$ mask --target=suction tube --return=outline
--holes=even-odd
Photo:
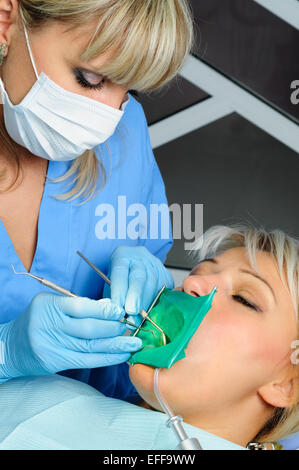
[[[158,381],[159,376],[160,368],[156,368],[154,375],[154,392],[159,403],[164,412],[166,413],[169,418],[167,422],[167,426],[172,427],[179,440],[178,450],[203,450],[197,438],[188,438],[183,426],[183,418],[180,416],[175,416],[174,414],[165,400],[162,396],[159,390]]]

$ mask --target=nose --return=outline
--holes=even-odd
[[[183,282],[183,290],[188,294],[196,297],[208,295],[212,291],[215,286],[219,286],[219,282],[217,282],[216,276],[189,275]]]

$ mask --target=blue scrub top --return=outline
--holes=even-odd
[[[84,199],[78,198],[72,201],[59,201],[52,196],[63,194],[71,188],[64,183],[53,183],[51,179],[64,175],[73,162],[63,162],[49,161],[47,176],[39,213],[37,246],[30,273],[43,277],[60,285],[81,296],[97,299],[102,298],[103,280],[75,253],[78,249],[97,266],[107,273],[110,256],[116,247],[120,245],[134,246],[142,245],[164,262],[167,254],[172,245],[171,235],[167,238],[161,239],[161,226],[157,239],[145,238],[146,227],[144,217],[139,226],[141,237],[133,239],[122,230],[118,239],[118,228],[126,214],[124,203],[133,210],[127,218],[127,223],[135,219],[133,204],[141,204],[146,207],[148,217],[150,204],[167,204],[164,184],[151,148],[146,120],[142,107],[131,95],[130,99],[116,132],[107,142],[94,149],[97,156],[104,166],[107,176],[106,184],[96,197],[81,205]],[[18,276],[12,272],[11,263],[19,273],[26,271],[15,250],[9,236],[0,218],[0,285],[2,286],[0,300],[0,323],[6,323],[18,317],[25,309],[35,295],[42,291],[51,291],[29,276]],[[107,368],[103,368],[65,371],[63,374],[89,384],[108,396],[128,400],[136,391],[129,380],[127,363]],[[112,206],[115,208],[115,227],[116,239],[99,239],[105,230],[113,230],[113,223],[101,229],[100,225]],[[105,213],[103,204],[107,204]],[[147,230],[149,235],[149,220]]]

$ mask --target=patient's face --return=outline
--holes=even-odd
[[[269,254],[261,251],[257,253],[258,274],[251,266],[245,248],[234,248],[223,253],[212,260],[206,260],[200,263],[183,282],[182,290],[193,296],[199,296],[209,294],[214,286],[218,287],[211,309],[190,341],[187,349],[185,358],[175,363],[169,370],[162,369],[159,380],[161,391],[175,412],[182,415],[186,421],[192,423],[193,414],[212,413],[252,397],[256,397],[260,388],[273,380],[290,365],[291,343],[296,338],[296,317],[289,291],[282,281],[277,267]],[[142,397],[152,406],[159,409],[153,391],[153,379],[154,369],[146,365],[138,364],[130,368],[130,377]],[[258,279],[257,274],[264,280]]]

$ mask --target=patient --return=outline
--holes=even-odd
[[[228,227],[220,226],[211,228],[197,244],[197,265],[179,288],[194,297],[209,294],[216,284],[218,288],[211,308],[189,343],[185,358],[175,363],[170,369],[161,370],[159,381],[161,392],[175,413],[183,417],[187,434],[191,437],[197,437],[204,449],[216,449],[243,448],[251,441],[265,442],[279,440],[299,430],[298,353],[299,346],[298,337],[299,242],[277,231],[269,233],[244,227]],[[19,448],[173,449],[177,444],[176,436],[165,426],[166,416],[162,414],[153,391],[154,368],[137,363],[130,368],[130,377],[142,398],[138,406],[105,397],[87,385],[58,376],[18,379],[3,384],[0,389],[0,449]]]

